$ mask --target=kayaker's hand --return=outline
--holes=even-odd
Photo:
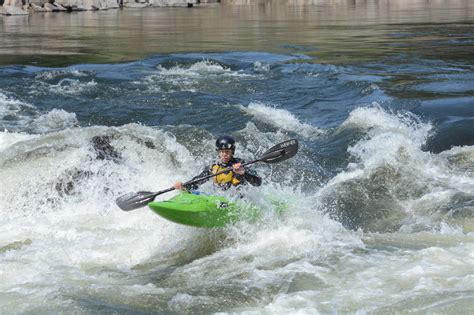
[[[174,184],[174,188],[179,190],[183,190],[185,189],[182,183],[183,182],[177,182]]]
[[[240,175],[244,175],[245,173],[245,171],[244,167],[241,166],[241,163],[236,163],[232,165],[233,170],[236,174]]]

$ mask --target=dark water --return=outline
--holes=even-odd
[[[37,14],[27,17],[1,17],[0,50],[0,225],[0,313],[115,313],[122,314],[235,312],[252,314],[305,313],[468,313],[474,308],[473,287],[474,247],[474,137],[473,4],[468,1],[430,2],[415,1],[319,2],[306,1],[295,3],[260,3],[256,5],[220,5],[186,9],[117,10],[66,14]],[[257,223],[243,222],[225,229],[211,230],[191,228],[165,221],[145,209],[122,213],[114,204],[115,197],[134,190],[159,190],[195,175],[213,155],[213,142],[217,134],[233,134],[238,141],[237,154],[251,160],[276,143],[298,137],[302,148],[295,158],[272,166],[257,163],[254,168],[265,178],[263,187],[247,191],[248,201],[263,209],[264,217]],[[275,215],[274,200],[289,204],[283,216]],[[97,136],[107,140],[112,147],[97,147]]]

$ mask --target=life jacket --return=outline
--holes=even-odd
[[[236,186],[240,184],[240,180],[234,177],[234,175],[235,175],[233,171],[228,171],[230,172],[223,173],[218,175],[214,177],[214,183],[218,184],[219,186],[223,186],[231,184],[231,185]],[[228,168],[230,165],[226,167],[222,166],[218,164],[213,164],[215,165],[212,165],[211,171],[214,175],[215,174]]]

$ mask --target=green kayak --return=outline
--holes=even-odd
[[[151,202],[147,205],[157,214],[173,222],[190,226],[211,228],[218,227],[222,227],[236,222],[241,219],[250,218],[250,219],[258,217],[258,209],[242,204],[229,201],[224,197],[218,196],[183,192],[168,200],[164,201],[157,201]]]

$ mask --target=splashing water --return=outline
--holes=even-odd
[[[1,236],[0,241],[0,312],[5,313],[157,313],[329,313],[466,312],[472,308],[474,221],[474,147],[467,141],[461,147],[441,138],[439,133],[459,122],[448,117],[443,123],[417,113],[424,105],[408,111],[409,105],[421,101],[388,96],[392,78],[365,74],[370,65],[354,67],[287,62],[292,56],[246,53],[161,56],[134,63],[114,65],[78,65],[64,69],[30,68],[17,78],[37,92],[30,94],[18,87],[0,90],[0,179]],[[157,191],[194,176],[214,157],[214,137],[227,132],[237,138],[237,155],[250,161],[277,143],[296,136],[301,142],[300,152],[293,159],[274,165],[258,163],[252,167],[265,179],[262,187],[245,189],[248,200],[264,211],[259,222],[243,221],[223,229],[208,230],[181,226],[164,220],[146,209],[123,212],[114,203],[115,198],[129,192],[142,190]],[[430,149],[434,142],[451,148],[439,152]],[[433,90],[434,85],[417,85],[419,89]],[[276,205],[285,203],[285,210],[279,214]],[[0,72],[0,82],[8,76]],[[159,197],[168,199],[173,193]],[[62,87],[56,94],[53,87]]]

